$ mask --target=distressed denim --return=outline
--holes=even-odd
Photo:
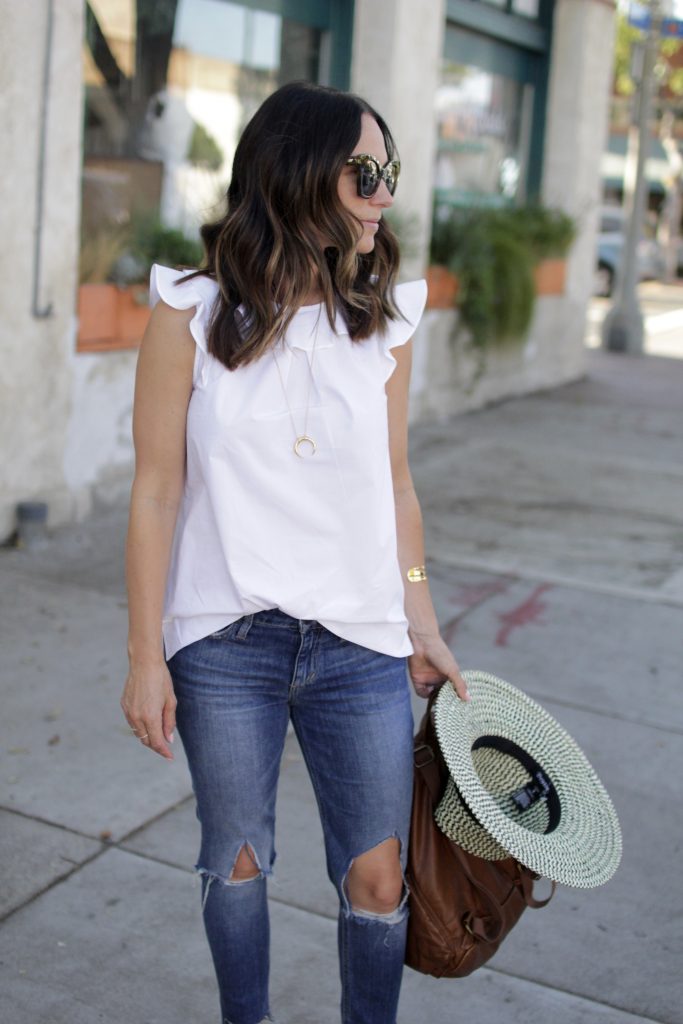
[[[324,833],[328,874],[339,895],[338,943],[342,989],[341,1024],[395,1024],[404,955],[407,924],[407,891],[395,911],[385,916],[351,908],[344,881],[354,859],[390,837],[399,839],[401,864],[405,869],[412,789],[412,719],[405,659],[378,653],[337,637],[316,621],[295,619],[276,609],[247,616],[177,652],[168,662],[176,694],[178,731],[187,754],[201,827],[201,844],[196,869],[202,877],[203,918],[218,981],[223,1024],[255,1024],[270,1019],[268,988],[269,960],[269,924],[266,887],[275,859],[274,835],[276,788],[288,723],[292,721],[314,787]],[[234,863],[244,847],[259,870],[252,880],[230,880]]]

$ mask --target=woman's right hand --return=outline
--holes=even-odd
[[[142,666],[131,666],[120,703],[127,721],[134,734],[146,746],[168,760],[174,760],[173,755],[168,744],[173,742],[174,737],[176,700],[169,671],[165,662]]]

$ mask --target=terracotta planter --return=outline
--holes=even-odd
[[[446,267],[438,265],[431,265],[427,268],[426,275],[428,289],[427,308],[436,309],[451,309],[455,307],[459,284],[457,277],[449,271]]]
[[[149,301],[149,290],[146,286],[136,285],[121,290],[119,298],[119,336],[123,340],[136,345],[140,343],[150,316]]]
[[[548,259],[542,261],[535,266],[534,271],[535,288],[538,295],[559,295],[564,293],[566,281],[566,259]]]
[[[78,319],[79,323],[77,347],[79,351],[95,351],[137,347],[141,341],[149,316],[147,286],[135,285],[121,288],[113,284],[84,284],[78,288]]]

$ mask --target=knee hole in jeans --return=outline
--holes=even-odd
[[[392,917],[401,910],[406,894],[406,887],[400,860],[400,840],[395,837],[390,837],[353,859],[343,883],[352,913],[367,917]]]
[[[234,862],[230,875],[226,878],[203,866],[198,865],[197,869],[202,879],[203,888],[202,911],[204,911],[212,887],[215,882],[229,887],[245,885],[265,877],[256,855],[251,844],[245,842],[239,850]]]
[[[251,845],[246,841],[239,851],[234,863],[229,878],[230,882],[247,881],[259,877],[262,873],[258,860]]]

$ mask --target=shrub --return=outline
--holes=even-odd
[[[575,235],[574,221],[563,212],[535,205],[519,208],[452,208],[444,217],[442,209],[435,213],[430,250],[431,261],[445,266],[459,278],[459,287],[457,300],[463,324],[469,329],[473,345],[480,348],[522,337],[529,328],[535,303],[534,266],[542,259],[566,255]]]

